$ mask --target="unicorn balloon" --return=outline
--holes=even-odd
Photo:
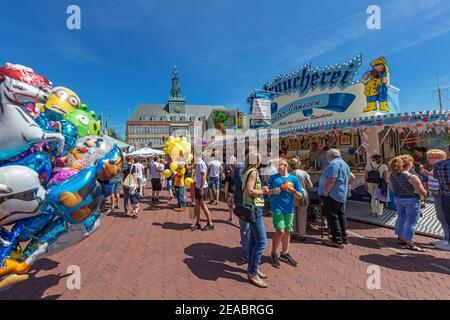
[[[58,133],[48,133],[43,131],[23,108],[26,103],[46,102],[53,84],[44,77],[35,73],[32,69],[21,65],[7,63],[5,67],[0,67],[0,160],[7,160],[29,149],[31,145],[41,142],[59,141],[59,152],[63,150],[64,146],[64,136]]]

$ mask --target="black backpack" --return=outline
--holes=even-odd
[[[372,169],[372,170],[369,171],[367,175],[367,182],[370,183],[379,184],[381,180],[381,175],[379,171],[379,167],[380,168],[382,164],[379,165],[377,169],[374,169],[374,168],[371,162],[370,165]]]

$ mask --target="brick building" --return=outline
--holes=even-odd
[[[213,110],[226,110],[224,106],[200,105],[190,105],[186,103],[186,99],[181,96],[181,91],[179,75],[175,65],[173,72],[171,94],[166,104],[139,104],[131,118],[126,122],[126,142],[129,144],[138,148],[146,146],[158,149],[163,149],[168,137],[175,131],[180,132],[193,132],[194,121],[202,121],[205,125]]]

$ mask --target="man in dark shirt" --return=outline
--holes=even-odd
[[[229,218],[227,221],[228,224],[232,224],[233,211],[234,207],[235,180],[234,173],[234,172],[236,168],[236,158],[233,157],[231,160],[231,165],[228,166],[225,171],[225,198],[227,202],[229,211]]]
[[[448,160],[441,161],[435,164],[433,169],[434,177],[438,180],[441,194],[441,203],[447,224],[450,226],[450,159],[446,159]]]

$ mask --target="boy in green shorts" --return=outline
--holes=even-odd
[[[290,255],[289,252],[290,237],[293,230],[294,204],[294,197],[300,199],[303,197],[301,184],[297,177],[288,173],[288,163],[286,159],[280,159],[279,161],[278,174],[272,175],[269,179],[269,188],[274,191],[270,198],[270,205],[272,213],[273,223],[274,227],[276,230],[272,243],[272,251],[271,256],[272,262],[272,266],[276,268],[280,268],[280,260],[289,264],[297,268],[298,264]],[[278,256],[277,251],[281,241],[282,245],[282,249],[280,257]]]

